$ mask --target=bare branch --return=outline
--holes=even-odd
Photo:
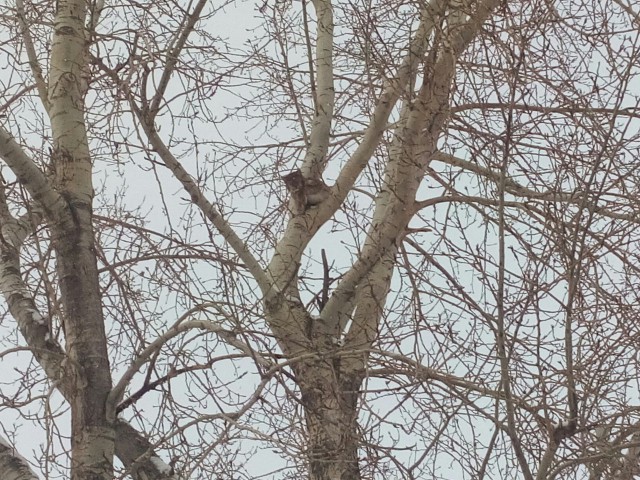
[[[23,0],[16,0],[16,10],[18,22],[21,30],[22,37],[29,61],[29,65],[36,85],[41,102],[48,112],[50,105],[47,91],[48,87],[43,74],[34,46],[25,12]]]
[[[263,269],[248,248],[246,243],[240,238],[227,221],[223,218],[214,205],[208,201],[192,178],[164,143],[148,119],[141,118],[144,130],[154,150],[160,157],[165,165],[182,185],[186,192],[190,195],[193,202],[202,212],[205,217],[214,225],[244,263],[255,279],[264,295],[273,294],[271,283]]]
[[[26,460],[16,452],[14,448],[4,439],[0,436],[0,472],[5,480],[38,480],[38,476],[33,471]]]
[[[11,169],[18,179],[26,188],[32,197],[42,208],[50,218],[58,218],[66,212],[66,203],[63,197],[58,194],[51,186],[48,180],[44,174],[37,166],[32,159],[28,157],[21,147],[9,133],[0,125],[0,157]]]
[[[308,149],[301,169],[305,178],[320,178],[327,161],[326,157],[329,146],[331,126],[333,117],[335,99],[333,65],[333,16],[331,0],[313,0],[317,18],[316,61],[316,78],[317,84],[315,90],[316,95],[315,116],[310,134],[310,145]]]
[[[195,26],[199,20],[203,9],[207,3],[207,0],[199,0],[192,13],[186,16],[184,20],[175,44],[167,53],[167,58],[163,73],[158,83],[157,89],[150,102],[148,109],[145,113],[151,121],[155,118],[160,108],[160,103],[162,102],[180,55],[189,37],[193,32]],[[142,107],[147,109],[147,104]]]

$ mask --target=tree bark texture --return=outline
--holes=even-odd
[[[27,461],[18,454],[15,451],[10,444],[0,437],[0,472],[2,475],[3,480],[38,480],[38,476],[32,471]]]
[[[357,406],[362,378],[358,376],[342,377],[340,370],[340,356],[332,358],[306,362],[297,368],[296,372],[302,395],[309,441],[307,454],[309,465],[309,479],[314,480],[357,480],[361,479],[358,457],[360,437],[357,421]]]
[[[87,2],[83,0],[58,0],[52,47],[49,86],[50,115],[53,138],[53,148],[51,162],[54,171],[53,182],[66,201],[65,209],[49,219],[53,245],[57,258],[57,268],[64,309],[64,325],[68,360],[78,374],[62,381],[72,381],[75,394],[70,396],[72,419],[72,457],[71,480],[111,480],[113,470],[114,430],[106,416],[106,400],[111,387],[110,369],[98,277],[92,221],[93,188],[91,175],[92,167],[84,118],[84,100],[87,89],[88,69],[88,47],[85,28]]]

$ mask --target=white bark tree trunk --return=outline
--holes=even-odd
[[[317,351],[317,358],[302,361],[294,367],[305,411],[309,444],[308,455],[310,480],[360,480],[358,452],[361,440],[357,423],[359,392],[365,377],[368,353],[376,338],[394,268],[397,247],[414,212],[415,196],[448,116],[449,96],[457,59],[497,2],[489,2],[478,13],[478,17],[469,19],[455,10],[448,12],[448,22],[443,43],[429,47],[428,39],[442,9],[425,10],[423,22],[412,44],[415,48],[408,56],[406,73],[400,72],[404,89],[414,81],[419,60],[428,53],[431,60],[425,60],[422,84],[415,96],[405,98],[386,166],[384,185],[376,199],[376,207],[363,249],[354,265],[342,278],[318,318],[312,318],[302,307],[297,297],[297,269],[303,249],[324,220],[333,212],[330,205],[315,211],[293,216],[284,237],[280,242],[269,270],[282,294],[276,302],[267,303],[272,327],[284,350],[292,357]],[[355,178],[349,168],[358,168],[348,162],[334,189],[334,196],[339,198],[342,178]],[[375,144],[380,138],[372,137],[370,141]],[[380,100],[395,102],[385,98],[384,92]],[[358,159],[358,150],[350,160]],[[396,99],[400,96],[394,84]]]
[[[49,112],[53,136],[52,166],[55,172],[53,180],[57,190],[66,201],[65,207],[48,218],[57,259],[57,268],[65,315],[64,322],[68,360],[76,367],[77,375],[62,380],[73,382],[68,387],[72,418],[72,456],[71,479],[111,480],[113,470],[114,430],[106,415],[106,400],[111,388],[111,379],[104,322],[99,288],[92,219],[93,188],[92,183],[92,168],[84,116],[84,100],[88,85],[88,46],[85,27],[88,3],[84,0],[58,0],[52,45],[48,95],[50,106]]]
[[[285,354],[289,357],[300,391],[307,426],[309,479],[314,480],[360,480],[358,405],[369,353],[375,342],[394,268],[397,246],[415,211],[415,195],[448,116],[449,95],[457,58],[475,35],[498,1],[480,3],[474,18],[467,18],[446,2],[436,1],[424,8],[421,24],[396,78],[390,80],[381,95],[362,143],[346,164],[325,200],[292,216],[266,272],[212,204],[208,202],[186,170],[164,144],[153,122],[172,71],[168,65],[150,108],[133,108],[151,145],[209,221],[217,228],[243,261],[264,293],[267,322]],[[53,134],[52,177],[48,180],[28,159],[22,158],[9,137],[0,132],[0,153],[41,207],[52,234],[63,305],[67,359],[60,361],[34,304],[20,278],[18,244],[1,246],[0,286],[21,329],[50,378],[60,380],[59,388],[72,407],[72,480],[111,480],[114,451],[136,478],[168,478],[173,474],[143,459],[153,456],[150,443],[124,422],[116,421],[109,394],[112,388],[92,223],[93,204],[92,167],[84,115],[84,102],[88,78],[86,25],[87,5],[84,0],[58,0],[51,51],[51,67],[46,102]],[[312,317],[301,303],[298,290],[298,270],[304,250],[321,226],[336,212],[381,141],[392,110],[402,97],[403,105],[385,171],[384,186],[376,198],[374,215],[361,255],[338,284],[319,317]],[[314,0],[318,20],[316,105],[310,144],[301,171],[306,180],[319,180],[325,167],[334,105],[332,49],[333,19],[330,1]],[[412,93],[419,65],[424,65],[419,92]],[[432,39],[441,36],[445,39],[436,44]]]

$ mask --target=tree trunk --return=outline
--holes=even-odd
[[[64,322],[67,351],[71,366],[66,372],[74,372],[63,381],[73,381],[76,394],[69,398],[72,416],[72,480],[104,479],[111,480],[114,437],[113,427],[106,419],[106,400],[111,388],[110,368],[106,347],[106,337],[98,285],[97,265],[93,252],[93,232],[88,211],[75,207],[78,224],[74,230],[53,228],[55,250],[58,257],[57,266],[65,312]]]
[[[93,187],[92,182],[92,167],[84,115],[84,104],[90,73],[87,61],[89,48],[85,27],[88,3],[83,0],[58,0],[52,42],[49,87],[50,114],[53,142],[51,162],[54,171],[53,180],[57,189],[66,201],[66,205],[49,215],[49,220],[64,311],[64,327],[68,361],[63,381],[69,384],[72,424],[72,453],[71,480],[111,480],[113,475],[114,430],[106,415],[106,399],[112,387],[94,241],[92,218]]]
[[[307,362],[296,369],[304,406],[308,435],[308,448],[309,476],[310,480],[357,480],[361,479],[358,459],[358,450],[360,438],[357,422],[357,410],[358,394],[362,381],[361,377],[340,377],[339,357],[331,359],[321,359]]]

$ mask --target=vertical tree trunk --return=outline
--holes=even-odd
[[[70,398],[72,418],[72,480],[102,479],[108,480],[112,479],[112,462],[114,446],[114,427],[107,422],[105,409],[107,396],[111,388],[110,368],[106,348],[106,338],[99,294],[97,268],[93,251],[93,231],[91,227],[89,212],[77,209],[78,225],[74,228],[55,226],[53,238],[57,259],[57,269],[60,280],[63,303],[66,309],[64,322],[67,351],[71,366],[67,371],[75,374],[64,380],[74,382],[75,395]]]
[[[309,476],[310,480],[361,480],[358,458],[358,450],[360,439],[357,422],[357,408],[358,394],[362,381],[361,377],[340,378],[339,359],[322,359],[306,363],[298,368],[297,375],[300,383],[308,433],[308,446]]]
[[[72,417],[72,480],[111,480],[113,475],[114,430],[106,416],[106,400],[111,387],[110,367],[107,352],[105,330],[99,286],[92,221],[93,188],[92,183],[92,167],[84,117],[84,101],[88,86],[89,73],[87,61],[88,47],[85,28],[87,5],[86,0],[58,0],[52,42],[51,65],[49,84],[50,115],[53,137],[53,149],[51,162],[55,172],[54,180],[57,189],[67,202],[61,211],[55,212],[49,220],[55,252],[64,313],[65,342],[69,359],[63,381],[68,383],[69,399]]]

